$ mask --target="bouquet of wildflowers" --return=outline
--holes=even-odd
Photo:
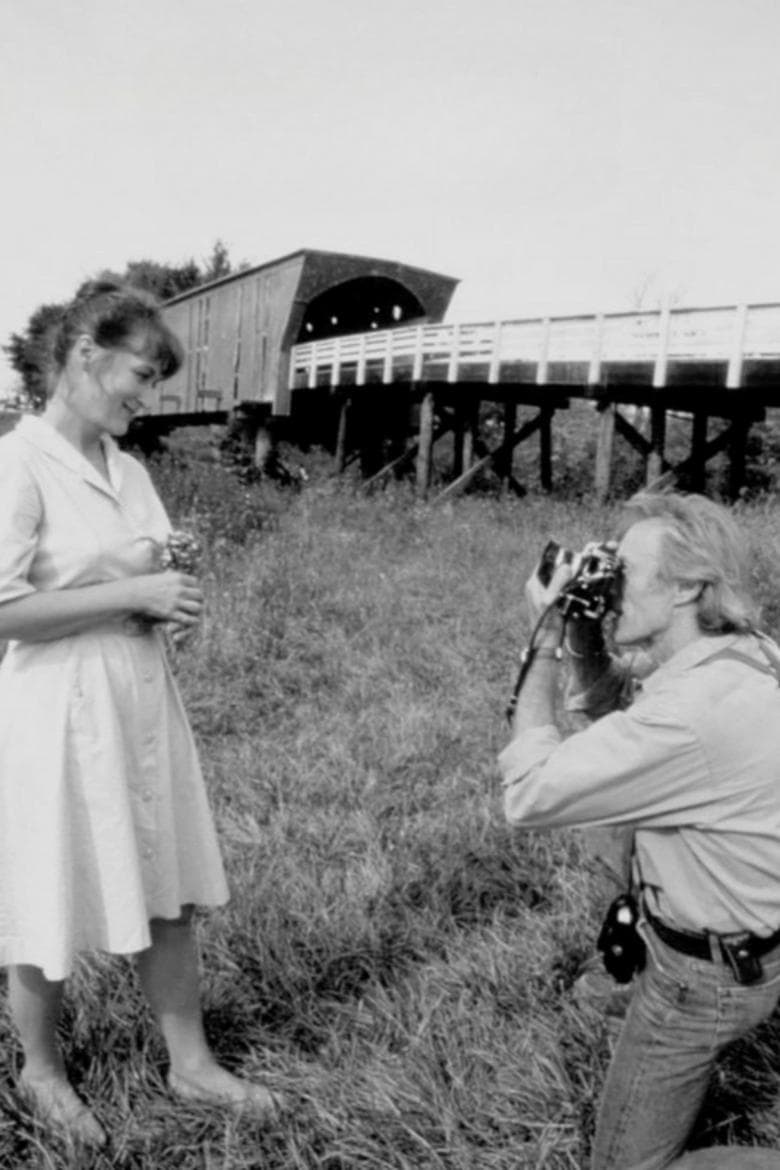
[[[167,539],[161,551],[159,561],[161,570],[171,569],[188,574],[194,575],[198,572],[202,555],[202,545],[192,533],[182,530],[172,530]]]
[[[159,564],[162,571],[173,570],[194,576],[198,573],[202,556],[202,545],[192,533],[182,530],[171,530],[159,556]],[[170,645],[175,649],[179,643],[185,639],[190,631],[188,627],[171,623],[168,628]]]

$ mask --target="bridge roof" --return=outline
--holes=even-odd
[[[412,276],[449,284],[454,288],[459,283],[459,279],[436,271],[388,259],[320,249],[302,248],[269,261],[245,268],[204,284],[196,286],[167,300],[165,305],[172,305],[255,274],[299,260],[304,264],[309,260],[319,264],[333,264],[336,268],[346,263],[350,268],[362,270],[361,274],[391,276],[402,282],[405,275]]]

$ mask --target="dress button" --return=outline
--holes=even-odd
[[[141,795],[144,802],[149,802],[152,798],[152,793],[150,789],[144,789]]]
[[[143,857],[148,860],[152,859],[154,856],[154,850],[150,847],[145,847],[143,850]]]

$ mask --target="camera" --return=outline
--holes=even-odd
[[[543,585],[548,585],[556,569],[564,563],[572,566],[574,574],[557,599],[555,604],[565,618],[599,620],[609,611],[615,609],[619,603],[622,585],[622,571],[615,542],[589,542],[579,554],[564,548],[555,540],[549,540],[543,551],[536,574]]]
[[[612,902],[607,911],[597,942],[597,948],[601,954],[605,969],[618,983],[627,983],[644,968],[646,961],[646,946],[637,929],[639,914],[635,899],[629,894],[622,894]]]

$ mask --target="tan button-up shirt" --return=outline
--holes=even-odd
[[[754,637],[704,636],[687,646],[645,679],[631,707],[603,716],[586,729],[564,740],[552,724],[518,735],[498,757],[505,788],[505,809],[508,821],[527,827],[557,826],[636,825],[636,858],[650,909],[671,924],[685,929],[727,932],[747,929],[764,936],[780,928],[780,689]],[[720,654],[730,648],[753,658],[760,669]]]

